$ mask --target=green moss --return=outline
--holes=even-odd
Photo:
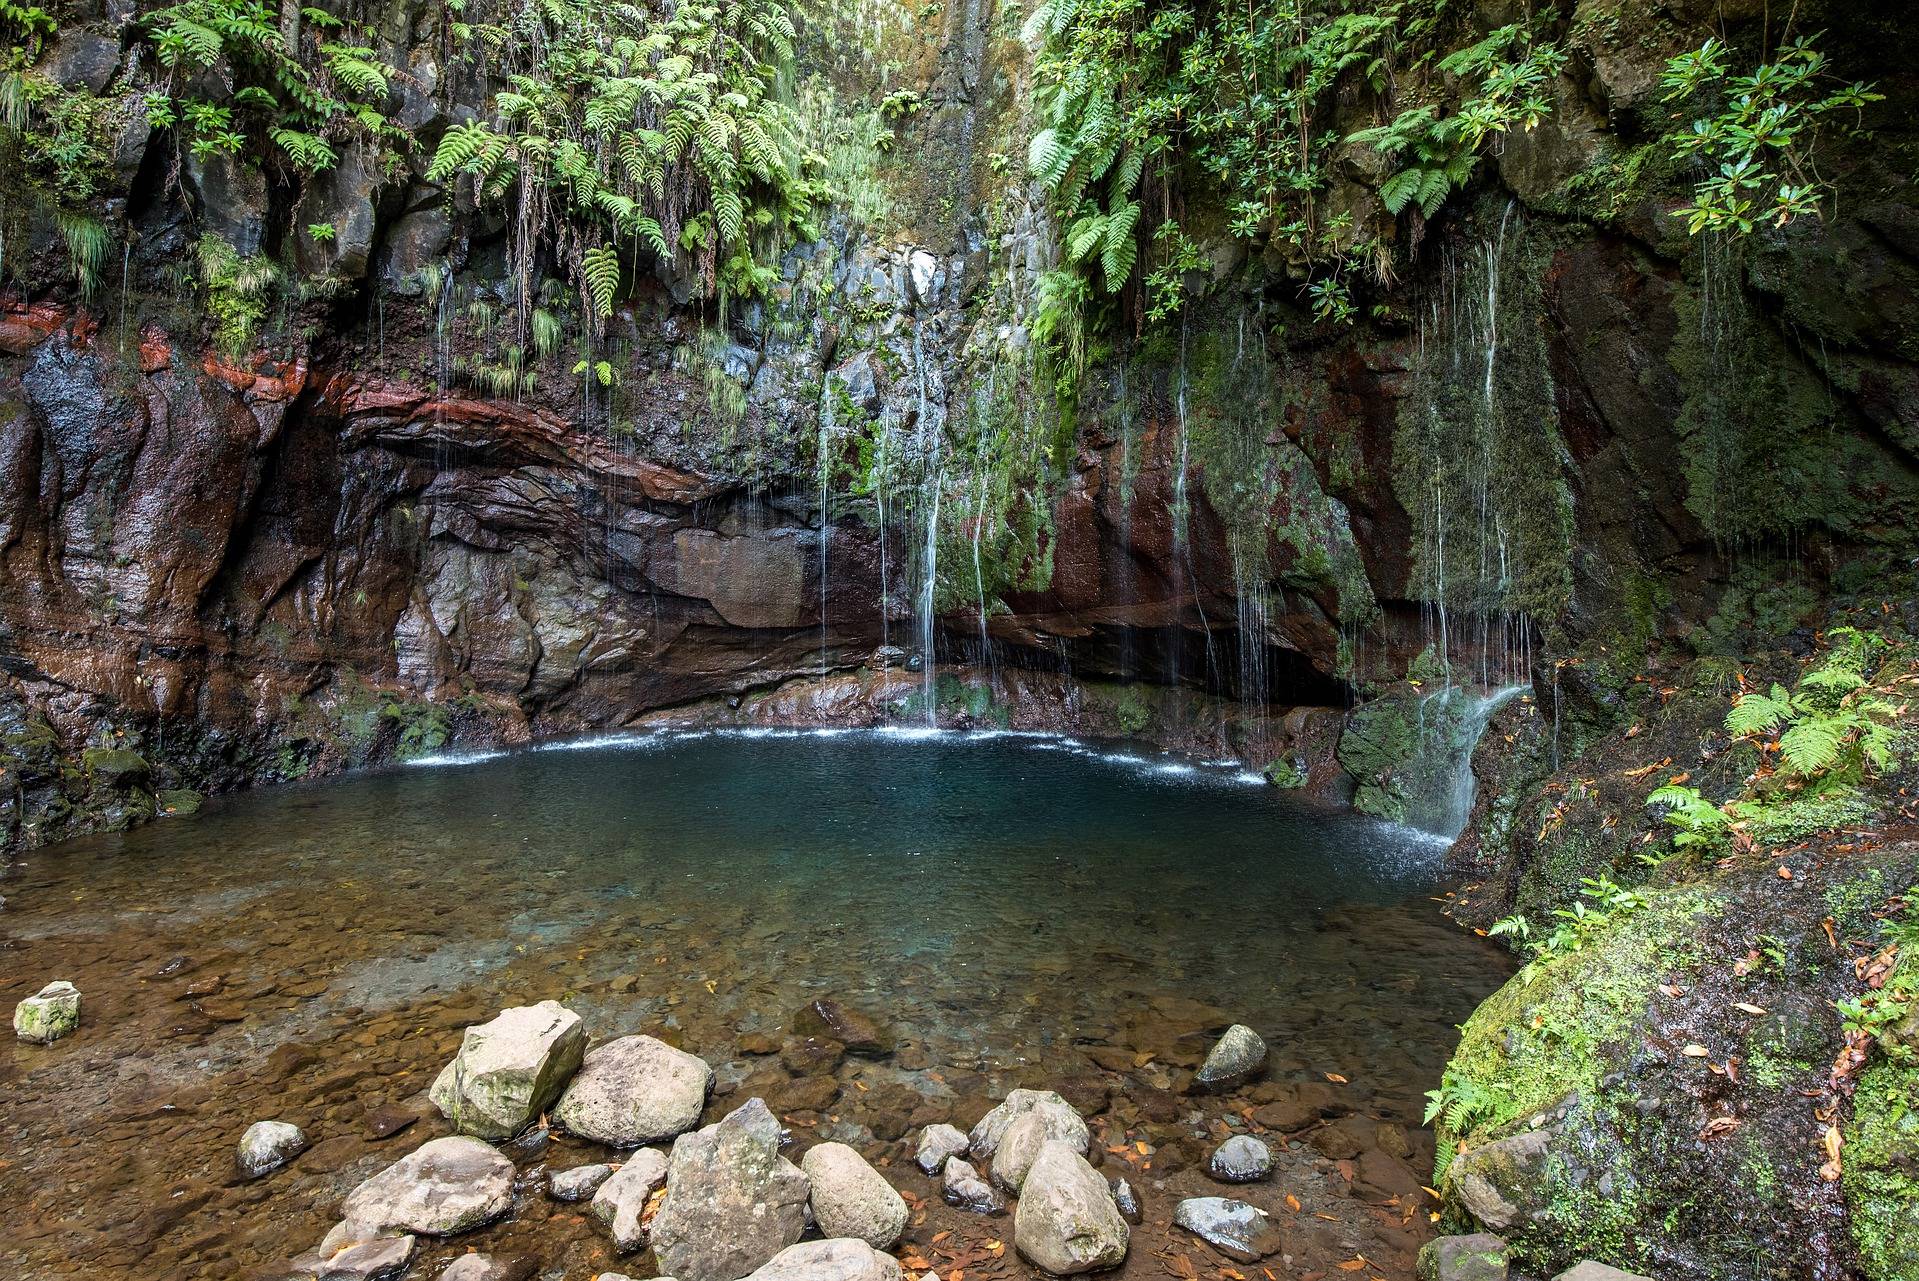
[[[1655,987],[1667,973],[1691,965],[1698,918],[1714,910],[1713,901],[1695,890],[1657,892],[1647,906],[1604,929],[1577,951],[1533,961],[1476,1010],[1465,1025],[1448,1073],[1471,1082],[1495,1101],[1473,1117],[1470,1127],[1457,1133],[1442,1124],[1439,1137],[1442,1148],[1492,1138],[1517,1121],[1551,1107],[1570,1094],[1599,1099],[1607,1051],[1627,1041]]]
[[[1842,1180],[1851,1222],[1851,1232],[1867,1275],[1878,1281],[1919,1281],[1919,1065],[1880,1061],[1861,1075],[1854,1098],[1854,1116],[1846,1128]]]
[[[1296,789],[1304,786],[1308,780],[1309,772],[1304,762],[1295,757],[1280,757],[1268,763],[1263,772],[1271,786],[1286,790]]]
[[[1141,699],[1137,688],[1129,686],[1123,692],[1116,707],[1116,716],[1121,728],[1128,734],[1137,735],[1147,731],[1154,721],[1152,712]]]
[[[149,765],[142,756],[130,750],[118,748],[88,748],[81,754],[87,774],[96,780],[110,786],[130,785],[145,779],[149,772]]]

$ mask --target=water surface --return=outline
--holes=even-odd
[[[964,1112],[991,1091],[1086,1072],[1096,1046],[1137,1051],[1139,1089],[1174,1088],[1198,1026],[1224,1012],[1268,1037],[1279,1074],[1347,1077],[1360,1108],[1413,1123],[1463,1018],[1506,971],[1487,947],[1444,923],[1433,903],[1443,845],[1419,834],[1296,800],[1224,764],[1213,766],[1044,736],[740,731],[637,736],[466,761],[456,759],[244,796],[122,836],[89,838],[30,854],[8,879],[0,978],[10,1001],[62,976],[86,993],[83,1030],[50,1050],[13,1046],[0,1069],[10,1095],[0,1185],[9,1227],[0,1247],[31,1275],[236,1275],[317,1239],[350,1182],[405,1150],[366,1134],[366,1112],[416,1095],[457,1043],[459,1026],[509,1003],[564,998],[602,1035],[657,1028],[715,1063],[728,1086],[757,1070],[737,1045],[742,1033],[779,1031],[807,999],[827,993],[887,1020],[903,1046],[892,1064],[853,1067],[843,1103],[815,1119],[822,1133],[869,1140],[878,1105]],[[329,1143],[275,1178],[244,1186],[231,1179],[231,1147],[248,1121],[280,1115]]]

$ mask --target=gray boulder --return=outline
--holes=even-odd
[[[1258,1034],[1244,1025],[1233,1024],[1221,1037],[1209,1052],[1193,1082],[1194,1089],[1201,1092],[1226,1092],[1253,1079],[1264,1071],[1268,1053],[1266,1044]]]
[[[973,1213],[988,1214],[995,1213],[1004,1208],[1004,1201],[998,1192],[977,1170],[971,1163],[957,1157],[948,1158],[943,1170],[942,1197],[948,1204]]]
[[[549,1182],[549,1193],[556,1200],[570,1203],[585,1200],[595,1194],[615,1172],[613,1165],[597,1163],[573,1168],[553,1175]]]
[[[1048,1101],[1042,1101],[1016,1117],[1004,1132],[998,1144],[991,1168],[992,1179],[997,1186],[1011,1193],[1019,1193],[1031,1167],[1048,1142],[1066,1142],[1083,1155],[1090,1149],[1090,1133],[1082,1118],[1062,1100],[1057,1106]]]
[[[587,1051],[579,1071],[563,1094],[553,1115],[569,1132],[615,1146],[632,1146],[674,1137],[697,1124],[713,1082],[713,1069],[703,1060],[647,1035],[621,1037]]]
[[[754,1098],[712,1125],[677,1138],[672,1151],[666,1196],[653,1223],[652,1242],[660,1270],[682,1281],[735,1281],[762,1266],[801,1237],[805,1224],[809,1184],[804,1174],[780,1155],[780,1124],[761,1099]]]
[[[274,1121],[261,1121],[253,1124],[244,1132],[238,1149],[238,1164],[243,1173],[250,1177],[259,1177],[285,1164],[308,1146],[306,1138],[299,1128],[289,1123]]]
[[[1647,1277],[1593,1261],[1584,1261],[1558,1275],[1553,1281],[1653,1281]]]
[[[949,1158],[967,1155],[969,1148],[968,1135],[946,1122],[924,1128],[919,1141],[915,1160],[922,1172],[930,1177],[940,1174]]]
[[[1236,1260],[1251,1263],[1277,1252],[1284,1246],[1281,1236],[1265,1211],[1241,1201],[1217,1197],[1183,1199],[1176,1208],[1173,1222]]]
[[[578,1015],[550,999],[533,1006],[509,1008],[489,1022],[466,1028],[460,1052],[441,1072],[429,1091],[430,1099],[461,1133],[499,1140],[519,1133],[553,1102],[581,1062],[587,1043],[586,1029]]]
[[[1045,1144],[1028,1173],[1015,1213],[1014,1243],[1019,1253],[1034,1265],[1056,1275],[1072,1275],[1117,1266],[1126,1258],[1130,1232],[1117,1211],[1106,1182],[1069,1142],[1055,1141]]]
[[[460,1135],[432,1140],[359,1185],[346,1197],[343,1228],[362,1231],[362,1239],[370,1239],[378,1229],[395,1228],[430,1236],[447,1236],[475,1228],[500,1217],[510,1208],[514,1168],[511,1162],[485,1143]]]
[[[416,1249],[416,1238],[410,1235],[380,1237],[351,1244],[327,1258],[312,1270],[316,1281],[389,1281],[400,1276],[411,1262]]]
[[[1425,1244],[1418,1257],[1417,1270],[1419,1281],[1506,1281],[1510,1264],[1510,1249],[1506,1240],[1491,1234],[1441,1236]]]
[[[523,1258],[502,1259],[478,1252],[463,1255],[449,1263],[439,1274],[438,1281],[525,1281],[533,1275],[535,1267],[530,1260]]]
[[[1227,1140],[1216,1149],[1209,1160],[1208,1172],[1216,1180],[1234,1184],[1256,1182],[1270,1177],[1273,1167],[1273,1156],[1266,1144],[1251,1135],[1237,1135]]]
[[[826,1142],[809,1149],[799,1164],[809,1183],[812,1213],[822,1233],[829,1238],[856,1238],[879,1250],[888,1249],[898,1240],[905,1227],[909,1211],[903,1198],[856,1150],[842,1143]]]
[[[1457,1154],[1448,1165],[1442,1190],[1483,1226],[1497,1232],[1531,1220],[1533,1209],[1546,1203],[1552,1193],[1545,1187],[1545,1166],[1553,1135],[1550,1129],[1526,1130]]]
[[[1084,1123],[1069,1103],[1056,1092],[1015,1088],[1010,1091],[1005,1100],[988,1112],[973,1128],[969,1137],[970,1154],[977,1159],[992,1159],[1011,1125],[1028,1112],[1041,1111],[1053,1118],[1053,1126],[1066,1134],[1071,1134],[1069,1117],[1079,1124],[1079,1133],[1086,1134]],[[1081,1151],[1085,1151],[1090,1135],[1082,1142]]]
[[[901,1281],[902,1270],[898,1260],[857,1239],[839,1238],[805,1242],[788,1247],[750,1275],[750,1281]]]
[[[598,1188],[590,1205],[596,1218],[608,1226],[619,1253],[628,1253],[643,1246],[649,1234],[642,1220],[648,1200],[666,1183],[669,1161],[658,1149],[641,1149],[634,1154]]]
[[[45,986],[35,995],[18,1002],[13,1017],[13,1026],[18,1040],[36,1044],[49,1044],[73,1032],[78,1026],[82,995],[70,981],[56,980]]]

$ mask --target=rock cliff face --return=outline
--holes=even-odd
[[[159,792],[282,778],[444,744],[562,732],[858,666],[1000,663],[1202,687],[1258,703],[1340,705],[1433,646],[1443,666],[1498,684],[1591,645],[1625,663],[1655,635],[1736,653],[1743,634],[1911,551],[1919,356],[1902,318],[1919,286],[1919,231],[1897,166],[1910,32],[1872,6],[1832,14],[1834,54],[1890,92],[1875,144],[1846,153],[1838,217],[1801,221],[1734,254],[1690,242],[1669,212],[1684,192],[1658,157],[1657,59],[1693,37],[1682,10],[1586,2],[1566,27],[1574,54],[1547,125],[1507,140],[1479,188],[1426,226],[1413,271],[1351,329],[1314,324],[1284,274],[1224,244],[1184,320],[1093,365],[1077,418],[1061,426],[1029,356],[1035,279],[1057,257],[1050,223],[1014,164],[1027,134],[1027,54],[1006,22],[976,5],[897,10],[849,44],[846,18],[822,23],[801,51],[845,105],[908,87],[919,109],[892,122],[897,142],[863,161],[885,215],[837,212],[820,240],[788,251],[772,298],[716,314],[667,263],[588,350],[507,350],[499,331],[507,230],[412,161],[372,166],[353,154],[297,191],[226,162],[196,160],[128,116],[100,207],[121,251],[79,298],[54,227],[33,218],[7,248],[10,283],[0,320],[0,638],[7,844],[138,816]],[[425,141],[484,107],[499,84],[446,70],[433,21],[403,3],[377,21],[401,124]],[[120,14],[78,5],[38,53],[37,71],[125,116],[159,70]],[[179,268],[207,233],[303,278],[243,351],[223,350]],[[150,759],[146,798],[92,786],[85,748],[132,748]]]

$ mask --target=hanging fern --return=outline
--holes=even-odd
[[[611,247],[603,246],[586,251],[582,258],[581,275],[591,300],[594,314],[601,320],[610,317],[620,281],[621,270],[617,251]]]

